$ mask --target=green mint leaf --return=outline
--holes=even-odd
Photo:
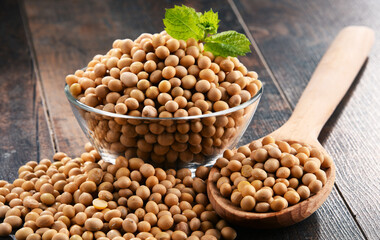
[[[217,33],[217,30],[219,26],[219,22],[218,13],[214,13],[212,9],[211,9],[208,11],[203,13],[200,17],[200,23],[204,30],[206,35],[209,34],[213,34]]]
[[[203,39],[204,31],[200,26],[200,15],[192,8],[183,5],[181,6],[176,6],[170,9],[166,9],[165,18],[163,21],[165,28],[166,32],[172,37],[179,40],[186,40],[190,38],[193,38],[197,40]]]
[[[220,33],[217,33],[219,22],[218,13],[213,11],[212,9],[203,13],[197,12],[192,8],[183,5],[181,6],[174,6],[174,8],[166,9],[165,18],[163,21],[167,33],[172,37],[179,40],[185,40],[192,38],[204,42],[205,50],[211,52],[215,55],[224,57],[231,56],[235,57],[239,55],[244,55],[250,51],[250,42],[244,34],[241,34],[234,31],[228,31]]]
[[[244,34],[239,33],[235,31],[227,31],[210,36],[205,39],[205,51],[211,51],[214,55],[226,57],[229,56],[235,57],[239,55],[243,56],[250,51],[250,42]]]

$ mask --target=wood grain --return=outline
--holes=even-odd
[[[0,108],[1,112],[0,119],[0,174],[1,178],[12,182],[17,176],[17,171],[20,166],[30,160],[37,160],[44,157],[52,157],[53,150],[49,132],[46,122],[40,91],[39,91],[31,57],[18,5],[16,1],[0,1],[0,20],[1,24],[0,33]]]
[[[377,18],[380,7],[377,1],[305,1],[248,1],[243,0],[235,2],[248,28],[257,42],[266,60],[292,106],[295,105],[314,68],[333,37],[342,27],[352,24],[369,26],[374,29],[377,35],[380,33],[380,23]],[[380,116],[380,101],[378,97],[380,90],[379,75],[380,71],[378,64],[380,57],[380,42],[376,41],[369,58],[368,62],[346,96],[324,128],[320,137],[326,149],[333,157],[337,166],[337,174],[336,185],[350,208],[352,214],[363,230],[368,239],[379,239],[380,204],[378,200],[380,189],[377,176],[380,169],[378,153],[380,149],[380,127],[378,120]]]
[[[81,152],[85,139],[71,112],[63,94],[64,78],[66,74],[70,73],[83,66],[96,54],[107,52],[115,38],[134,38],[143,32],[156,32],[161,31],[164,8],[173,6],[176,2],[158,1],[153,1],[148,4],[134,1],[89,1],[85,2],[63,1],[42,1],[26,1],[25,5],[44,89],[47,99],[49,112],[52,120],[56,138],[60,150],[67,151],[71,156]],[[257,55],[253,53],[241,59],[248,68],[257,71],[265,83],[265,92],[253,123],[240,143],[246,143],[270,132],[282,125],[289,116],[291,112],[285,100],[281,98],[279,93],[265,68]],[[301,238],[316,237],[315,233],[323,239],[328,239],[332,232],[339,237],[348,239],[352,237],[361,238],[360,234],[338,194],[334,193],[318,212],[301,225],[314,229],[309,232],[302,231],[297,228],[292,228],[281,235],[273,233],[266,236],[271,237],[283,237],[292,238],[296,233]],[[230,7],[226,1],[192,1],[187,3],[200,11],[207,10],[212,7],[215,11],[219,11],[223,24],[220,30],[234,29],[243,33],[243,29]],[[241,239],[251,239],[251,234],[241,235]],[[319,226],[324,227],[316,232],[313,226]],[[324,219],[321,214],[330,215]],[[41,9],[49,9],[49,11],[41,11]]]

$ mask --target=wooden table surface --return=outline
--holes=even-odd
[[[283,124],[289,117],[319,60],[339,30],[348,25],[365,25],[373,28],[380,35],[380,21],[378,15],[380,4],[379,0],[316,0],[312,1],[296,0],[231,0],[209,1],[205,0],[181,1],[154,0],[150,1],[104,1],[44,0],[26,1],[2,0],[0,6],[0,179],[15,180],[18,167],[27,161],[51,158],[54,152],[63,151],[74,157],[82,152],[86,139],[75,119],[63,91],[65,76],[84,66],[96,53],[106,53],[115,38],[135,38],[142,32],[160,32],[163,28],[164,8],[183,3],[202,11],[212,9],[219,12],[222,30],[232,29],[247,35],[253,44],[253,53],[239,59],[251,70],[257,71],[265,86],[265,92],[253,121],[240,143],[244,144],[269,133]],[[287,228],[263,231],[238,228],[238,239],[380,239],[380,96],[380,44],[377,40],[368,60],[344,99],[322,131],[320,140],[333,157],[337,168],[336,183],[330,196],[320,209],[305,221]]]

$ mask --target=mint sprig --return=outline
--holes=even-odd
[[[204,43],[205,50],[211,52],[215,55],[225,57],[230,56],[235,57],[239,55],[243,57],[246,53],[251,52],[249,47],[251,43],[245,35],[234,31],[228,31],[217,33],[220,21],[217,12],[215,13],[212,9],[203,13],[197,12],[192,8],[183,5],[181,6],[176,6],[170,9],[166,9],[164,23],[166,32],[172,37],[179,40],[186,40],[190,38],[193,38]]]

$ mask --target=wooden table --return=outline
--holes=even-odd
[[[82,152],[86,139],[72,113],[63,91],[65,76],[84,66],[96,53],[105,53],[115,38],[134,38],[143,32],[160,32],[163,28],[164,8],[172,7],[175,2],[180,5],[183,1],[98,1],[48,0],[26,1],[2,0],[0,4],[0,173],[1,179],[14,180],[19,166],[28,161],[49,158],[57,151],[63,151],[74,157]],[[240,144],[244,144],[268,133],[282,125],[290,115],[319,60],[339,30],[345,26],[353,24],[370,26],[380,34],[380,21],[378,15],[380,4],[377,0],[321,0],[315,1],[293,0],[224,0],[218,1],[197,0],[184,2],[200,11],[211,9],[218,11],[221,19],[221,30],[235,30],[246,34],[253,44],[253,53],[239,59],[251,70],[257,71],[265,86],[265,93],[252,123]],[[367,63],[351,88],[323,130],[320,140],[334,158],[337,168],[336,184],[329,198],[317,212],[303,222],[288,228],[264,231],[237,228],[239,239],[380,239],[380,233],[380,120],[380,44],[377,40]]]

